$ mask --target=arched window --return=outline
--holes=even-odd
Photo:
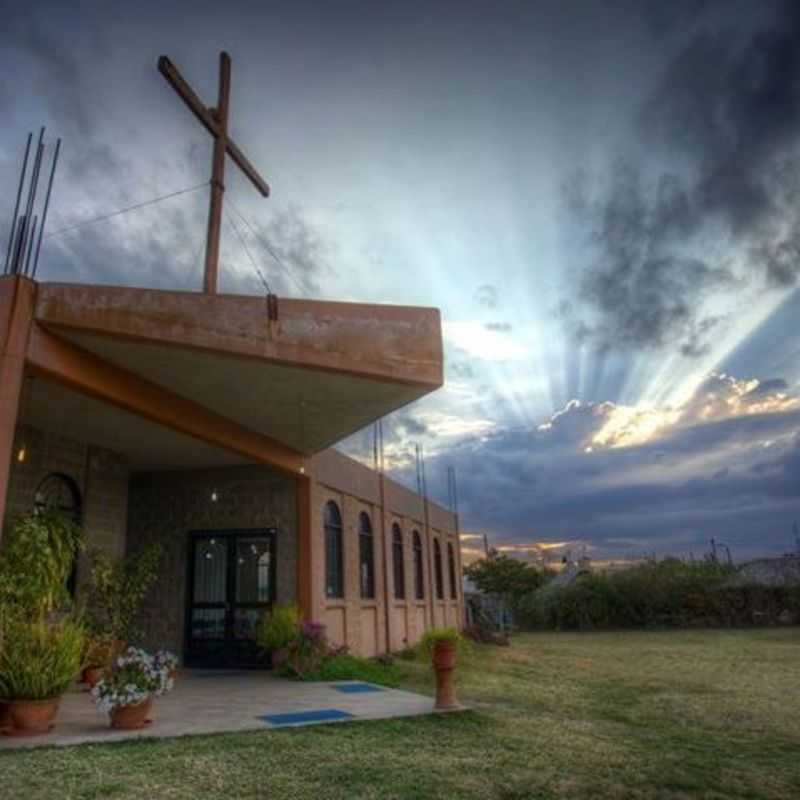
[[[364,511],[359,516],[359,543],[360,565],[360,591],[362,599],[374,599],[375,595],[374,564],[374,550],[373,533],[370,518]]]
[[[326,565],[326,597],[331,598],[342,598],[344,593],[343,544],[341,515],[335,502],[330,501],[325,504],[324,513],[325,547]]]
[[[447,547],[448,553],[448,566],[451,597],[453,599],[457,599],[458,595],[456,577],[456,566],[454,549],[452,543],[448,543]]]
[[[435,581],[435,589],[437,599],[444,599],[442,554],[439,540],[434,538],[434,559]]]
[[[52,509],[60,512],[77,525],[81,525],[82,508],[80,491],[76,482],[68,475],[61,473],[52,473],[45,476],[39,484],[34,495],[34,506],[35,510],[44,509]],[[77,584],[77,574],[78,560],[76,556],[69,578],[67,582],[67,586],[70,596],[74,598]]]
[[[405,599],[406,595],[405,582],[403,535],[399,525],[395,523],[392,528],[393,575],[394,577],[394,595],[396,599]]]
[[[425,594],[424,583],[423,558],[423,552],[421,540],[419,532],[416,529],[413,533],[413,554],[414,572],[415,594],[416,599],[420,600],[424,599]]]

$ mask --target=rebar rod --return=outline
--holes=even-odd
[[[19,222],[11,259],[10,264],[10,274],[19,274],[20,254],[23,248],[23,244],[26,233],[27,218],[24,214],[19,217]]]
[[[27,238],[30,234],[30,221],[32,217],[39,175],[44,149],[43,137],[46,128],[43,125],[40,131],[39,138],[30,181],[29,185],[25,216],[27,221],[25,228],[25,234],[26,238],[23,242],[21,254],[22,252],[23,259],[27,248]]]
[[[34,214],[33,222],[31,228],[31,232],[28,243],[23,272],[22,274],[29,278],[29,273],[31,257],[34,242],[36,235],[38,216]]]
[[[33,133],[31,132],[28,136],[18,188],[12,220],[11,228],[4,267],[4,274],[8,273],[11,254],[13,247],[15,231],[17,225],[19,208],[27,167]]]
[[[61,142],[60,137],[56,143],[51,169],[45,201],[44,205],[36,250],[31,277],[35,278],[38,266],[39,258],[42,242],[42,237],[47,217],[55,173],[59,157]]]

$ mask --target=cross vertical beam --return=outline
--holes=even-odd
[[[217,133],[214,143],[209,211],[204,278],[204,293],[209,294],[216,294],[218,281],[218,268],[223,196],[225,189],[224,183],[225,161],[226,156],[231,68],[230,56],[224,51],[220,53],[218,103],[212,113],[217,123]]]
[[[269,187],[228,134],[229,102],[231,78],[231,58],[226,52],[220,52],[218,101],[216,108],[207,108],[166,55],[158,59],[158,69],[199,121],[214,138],[210,200],[204,276],[204,293],[216,294],[217,290],[220,236],[224,190],[225,155],[229,155],[263,197],[269,197]]]

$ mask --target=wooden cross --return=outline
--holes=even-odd
[[[204,277],[204,293],[216,295],[219,255],[219,248],[224,187],[225,154],[228,154],[250,180],[263,197],[269,197],[269,187],[235,143],[228,136],[228,127],[231,61],[230,56],[225,52],[220,52],[218,102],[216,108],[206,107],[166,55],[158,59],[158,69],[215,140],[213,152],[211,186]]]

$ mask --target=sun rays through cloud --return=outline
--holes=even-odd
[[[712,534],[735,540],[738,551],[779,551],[800,512],[800,344],[796,332],[800,303],[800,9],[794,2],[623,3],[624,12],[610,14],[603,0],[586,0],[578,15],[564,3],[521,4],[514,14],[486,13],[472,4],[424,4],[402,18],[382,6],[286,4],[280,15],[253,8],[246,20],[209,6],[186,22],[179,11],[145,0],[133,7],[100,9],[85,21],[37,2],[19,5],[0,28],[0,61],[14,81],[0,81],[0,184],[14,186],[25,132],[42,123],[65,141],[50,217],[58,227],[205,181],[211,144],[190,115],[178,113],[154,66],[159,52],[172,52],[203,91],[217,78],[207,65],[223,30],[235,45],[234,137],[269,178],[274,194],[264,203],[231,171],[225,198],[247,219],[246,247],[227,223],[223,230],[221,286],[225,292],[263,294],[253,260],[280,296],[437,307],[443,319],[445,382],[443,389],[383,420],[386,464],[392,475],[416,489],[416,445],[423,446],[430,496],[447,504],[447,467],[456,467],[463,527],[520,556],[578,546],[608,560],[636,552],[698,550]],[[50,240],[43,247],[40,278],[196,290],[200,284],[207,193],[201,191]],[[368,428],[340,446],[372,466],[375,434]],[[13,197],[0,198],[0,241],[5,242]],[[266,238],[280,258],[274,259],[257,239]]]

